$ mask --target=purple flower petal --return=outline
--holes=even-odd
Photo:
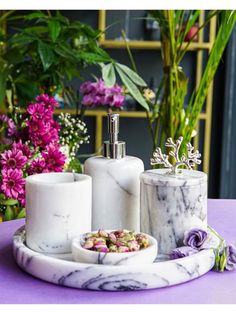
[[[188,256],[190,256],[197,253],[198,251],[198,250],[188,246],[183,246],[172,250],[170,254],[170,259],[175,259],[182,258]]]
[[[184,245],[189,246],[196,249],[200,248],[206,239],[207,237],[207,232],[204,230],[195,228],[195,229],[190,230],[190,231],[185,233],[184,239],[183,241]]]
[[[226,247],[226,256],[227,260],[225,268],[226,270],[230,271],[234,269],[235,269],[236,265],[236,248],[231,244]]]

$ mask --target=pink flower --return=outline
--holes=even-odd
[[[88,105],[94,105],[94,97],[90,95],[85,95],[82,100],[82,104],[88,106],[86,105],[90,106]]]
[[[122,106],[124,102],[125,98],[123,95],[114,95],[113,97],[113,101],[111,102],[111,106],[113,106],[118,108]]]
[[[7,197],[17,199],[19,195],[25,194],[24,193],[24,188],[25,182],[23,178],[23,174],[21,170],[15,169],[8,169],[4,171],[2,171],[2,182],[1,189],[3,192]]]
[[[20,141],[16,143],[17,142],[14,142],[12,148],[13,146],[13,150],[19,150],[23,153],[22,154],[28,158],[32,157],[31,156],[31,152],[28,146],[27,145],[22,143],[22,140],[18,140]]]
[[[104,81],[100,79],[101,80],[99,80],[95,83],[93,83],[95,88],[96,88],[96,93],[100,95],[104,95],[106,91],[106,86]]]
[[[35,134],[39,134],[41,135],[49,131],[50,127],[50,123],[46,123],[42,120],[31,120],[27,122],[27,126],[29,127],[29,133],[33,136]]]
[[[52,120],[53,110],[46,108],[44,104],[42,103],[38,103],[34,104],[30,104],[27,109],[27,111],[31,116],[33,121],[38,120],[45,120],[43,121]]]
[[[54,99],[56,98],[50,96],[46,94],[41,94],[36,97],[36,101],[40,103],[40,102],[43,103],[49,107],[52,107],[53,110],[54,108],[59,106],[58,102]]]
[[[117,84],[115,84],[112,88],[111,86],[109,90],[111,94],[121,94],[122,92],[122,87]]]
[[[85,83],[81,84],[80,88],[80,92],[84,94],[86,94],[90,93],[95,90],[93,83],[89,81],[86,82],[83,82]]]
[[[37,159],[33,160],[28,170],[28,174],[30,175],[39,173],[43,173],[48,172],[48,170],[46,166],[46,164],[44,159]]]
[[[98,80],[98,81],[93,83],[91,82],[86,82],[81,85],[80,90],[84,95],[82,100],[82,104],[88,106],[106,105],[107,106],[113,107],[113,106],[118,108],[122,106],[124,102],[124,95],[122,95],[122,87],[117,84],[112,87],[108,87],[106,86],[104,81],[102,80]]]
[[[1,165],[2,165],[4,169],[22,169],[26,163],[27,161],[27,157],[23,155],[22,151],[13,148],[12,150],[8,150],[1,154]]]
[[[66,156],[59,150],[59,146],[57,145],[50,144],[50,145],[46,147],[46,151],[42,152],[42,157],[45,159],[46,167],[47,168],[49,172],[61,172],[65,163],[66,159]]]

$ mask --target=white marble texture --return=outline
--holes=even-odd
[[[159,247],[159,253],[168,253],[175,248],[183,245],[184,232],[194,228],[199,228],[207,230],[207,175],[203,172],[191,170],[182,170],[182,174],[174,175],[166,174],[168,170],[164,169],[146,170],[141,176],[141,232],[147,233],[153,236],[157,239]]]
[[[109,265],[123,265],[144,264],[153,263],[157,255],[158,247],[156,239],[146,234],[146,236],[149,240],[150,245],[146,248],[139,251],[130,252],[122,253],[116,253],[112,252],[108,253],[98,252],[89,250],[82,247],[81,243],[84,243],[84,234],[79,238],[73,239],[72,244],[72,256],[74,261],[82,263],[98,264]]]
[[[91,230],[91,184],[91,177],[86,175],[69,173],[44,173],[30,176],[26,178],[26,228],[27,234],[26,238],[27,246],[34,250],[39,252],[58,253],[64,253],[71,252],[71,243],[73,238]]]
[[[28,248],[25,244],[25,235],[24,226],[15,233],[13,240],[13,254],[17,263],[23,270],[36,277],[49,282],[59,285],[83,289],[97,290],[118,291],[140,290],[158,288],[174,285],[186,282],[196,278],[206,273],[214,266],[215,258],[214,252],[212,249],[200,251],[200,252],[191,256],[175,260],[158,262],[146,265],[137,264],[116,266],[112,265],[102,265],[77,263],[68,260],[68,254],[65,254],[65,260],[61,254],[56,258],[46,254],[38,253]]]
[[[138,232],[140,228],[140,184],[139,177],[144,169],[143,161],[138,158],[129,156],[119,159],[109,159],[101,156],[87,159],[84,165],[84,172],[92,177],[92,230],[105,229],[124,229],[133,230]]]

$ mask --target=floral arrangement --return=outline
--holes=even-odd
[[[214,229],[209,226],[208,227],[209,232],[199,229],[193,229],[185,233],[183,242],[184,246],[173,249],[170,254],[170,258],[173,259],[181,258],[192,255],[203,249],[214,249],[215,255],[215,265],[214,267],[216,271],[222,272],[226,270],[231,271],[235,269],[236,265],[236,248],[231,244],[226,244],[225,240],[221,237],[219,235]]]
[[[104,106],[110,108],[121,108],[124,103],[125,98],[123,88],[117,84],[116,84],[111,87],[110,87],[106,85],[104,80],[101,79],[95,82],[88,81],[83,83],[80,88],[80,91],[83,95],[82,103],[83,105],[92,107],[97,106]]]
[[[149,241],[145,234],[137,234],[134,232],[126,230],[118,230],[110,232],[107,232],[103,230],[100,230],[96,233],[92,233],[86,234],[82,247],[86,249],[98,252],[103,252],[107,253],[111,252],[120,253],[130,252],[134,251],[138,251],[149,246]]]
[[[73,164],[79,145],[89,140],[86,134],[87,130],[84,123],[67,115],[61,115],[58,123],[53,117],[55,109],[58,105],[57,101],[53,97],[43,94],[36,97],[36,102],[28,105],[26,112],[22,114],[17,110],[9,117],[6,115],[0,115],[0,123],[2,136],[0,150],[0,165],[1,169],[0,182],[0,219],[7,220],[24,217],[25,213],[25,178],[29,175],[48,172],[60,172],[66,170],[73,170]],[[67,150],[64,149],[67,145]]]

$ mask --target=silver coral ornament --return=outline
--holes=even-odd
[[[153,156],[151,159],[151,165],[155,165],[160,164],[164,166],[166,168],[170,169],[170,174],[174,174],[174,175],[178,173],[178,167],[180,166],[184,166],[191,170],[192,169],[194,168],[195,164],[200,164],[202,160],[198,159],[202,156],[201,155],[197,149],[194,153],[194,148],[191,143],[187,143],[187,157],[184,153],[180,158],[179,153],[179,152],[181,145],[183,141],[183,137],[179,137],[175,144],[172,138],[168,138],[165,144],[166,147],[169,147],[173,149],[169,152],[169,155],[163,154],[160,147],[159,147],[154,151]],[[172,156],[174,160],[173,163],[170,162],[169,157],[170,156]]]

